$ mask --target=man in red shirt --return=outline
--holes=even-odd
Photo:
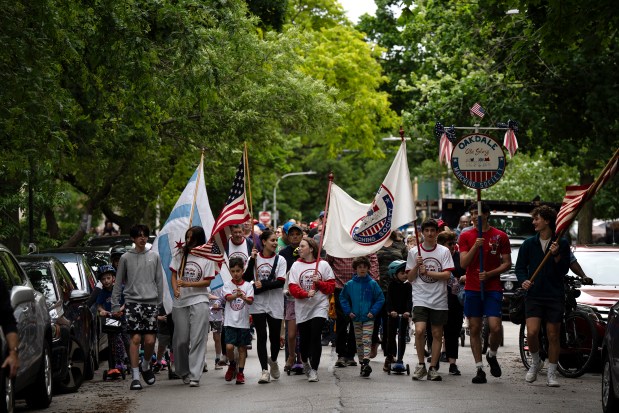
[[[462,232],[459,237],[460,265],[466,269],[465,282],[465,297],[464,314],[469,320],[471,349],[476,363],[477,373],[472,382],[477,384],[486,383],[486,375],[483,368],[481,345],[481,330],[484,315],[488,318],[490,330],[489,339],[489,347],[486,357],[491,373],[494,377],[500,377],[502,373],[496,357],[502,329],[502,312],[501,308],[503,292],[500,280],[500,275],[511,267],[511,248],[509,238],[504,232],[492,227],[488,223],[490,212],[488,205],[482,204],[481,209],[482,234],[480,238],[478,229]],[[480,273],[479,249],[483,247],[483,271]],[[483,296],[481,292],[481,282],[483,282]]]

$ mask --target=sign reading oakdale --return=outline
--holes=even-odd
[[[462,137],[455,145],[452,154],[451,164],[453,172],[458,180],[468,187],[476,189],[485,189],[497,183],[501,178],[505,170],[505,154],[501,145],[495,141],[492,137],[482,134],[476,133]]]

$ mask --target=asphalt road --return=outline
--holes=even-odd
[[[304,375],[281,376],[280,380],[265,384],[258,384],[260,369],[255,349],[250,350],[246,370],[246,384],[242,385],[224,381],[224,370],[213,370],[212,361],[198,388],[190,388],[178,380],[168,380],[166,371],[157,375],[157,383],[140,391],[129,391],[129,377],[126,381],[102,382],[101,369],[92,381],[86,382],[77,394],[55,395],[51,407],[40,411],[45,413],[124,412],[148,413],[159,412],[321,412],[377,412],[383,410],[394,412],[477,412],[483,411],[532,413],[537,412],[588,412],[601,410],[600,394],[601,374],[597,370],[577,379],[569,379],[559,376],[561,388],[546,387],[546,373],[543,369],[536,383],[529,384],[524,381],[525,370],[520,360],[517,343],[518,326],[504,322],[505,345],[499,349],[498,358],[503,371],[502,378],[491,377],[487,367],[488,384],[475,385],[470,382],[475,372],[467,336],[466,347],[460,347],[459,366],[463,376],[451,376],[447,374],[447,365],[441,365],[442,382],[412,381],[410,375],[388,375],[382,371],[383,357],[378,357],[370,362],[374,371],[368,379],[359,377],[359,367],[333,368],[337,357],[333,347],[323,347],[318,383],[308,383]],[[413,371],[416,358],[414,347],[408,344],[405,359]],[[18,403],[18,411],[27,411],[23,404]],[[283,351],[280,355],[280,366],[283,366]],[[208,351],[213,354],[211,339]]]

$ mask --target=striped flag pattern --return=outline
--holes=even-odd
[[[556,220],[556,233],[560,233],[568,227],[576,217],[581,207],[595,195],[599,190],[603,186],[612,178],[616,175],[619,161],[619,150],[617,150],[599,177],[590,185],[566,186],[566,193]]]
[[[443,133],[440,138],[439,153],[439,162],[443,162],[447,165],[449,165],[451,161],[451,156],[453,149],[453,144],[449,140],[446,133]]]
[[[513,157],[516,152],[518,148],[518,143],[513,129],[509,129],[505,134],[504,139],[504,144],[503,142],[504,147],[509,151],[510,157]]]

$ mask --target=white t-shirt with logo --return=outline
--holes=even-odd
[[[296,322],[301,323],[317,317],[327,318],[328,314],[329,303],[328,296],[324,294],[320,291],[316,289],[316,294],[310,298],[295,299],[295,304]],[[297,260],[292,266],[289,272],[289,284],[296,284],[306,291],[310,291],[313,286],[312,277],[316,268],[316,261],[308,262]],[[318,272],[321,277],[321,281],[325,281],[335,279],[334,274],[329,264],[325,261],[321,260],[318,267]]]
[[[182,281],[196,282],[215,278],[215,267],[213,261],[194,255],[190,253],[187,257],[182,277]],[[209,302],[208,298],[207,287],[181,287],[181,293],[178,298],[172,297],[173,301],[173,307],[179,308],[188,306],[203,302]],[[182,253],[174,256],[169,268],[178,273],[180,269],[182,257]]]
[[[413,306],[421,306],[436,310],[448,310],[448,305],[447,286],[448,280],[439,280],[426,276],[419,275],[412,283]],[[437,244],[432,250],[426,250],[421,245],[421,254],[426,270],[434,272],[453,271],[454,267],[453,259],[450,251],[447,247]],[[415,267],[417,259],[418,247],[417,246],[409,250],[406,266],[406,271]]]
[[[242,243],[238,245],[233,242],[231,237],[228,242],[228,258],[230,259],[234,257],[239,257],[243,259],[244,265],[244,269],[246,269],[249,260],[247,239],[243,238]]]
[[[232,280],[225,283],[223,287],[223,293],[226,300],[224,315],[224,326],[250,329],[249,314],[249,304],[245,302],[242,298],[238,297],[231,301],[227,301],[227,297],[234,294],[239,289],[243,291],[247,298],[254,297],[253,285],[251,283],[244,281],[236,285]]]
[[[250,309],[250,314],[261,314],[265,313],[270,315],[276,319],[283,319],[284,315],[284,297],[282,289],[278,288],[266,291],[259,294],[255,294],[253,303]],[[259,253],[255,260],[256,278],[262,281],[269,279],[276,256],[266,258]],[[279,257],[275,270],[274,278],[280,280],[285,281],[286,273],[286,261],[283,257]]]

